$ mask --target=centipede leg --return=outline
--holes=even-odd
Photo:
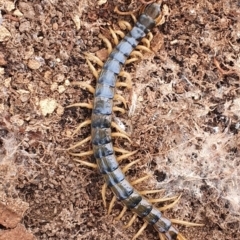
[[[132,239],[133,240],[137,239],[138,236],[141,235],[145,228],[146,228],[148,224],[146,221],[139,230],[134,236]]]
[[[131,153],[132,152],[121,148],[115,147],[113,147],[114,151],[117,152],[125,154]]]
[[[124,134],[116,132],[115,132],[110,135],[113,137],[120,137],[125,138],[131,143],[132,142],[130,138]]]
[[[72,136],[73,136],[80,131],[80,129],[87,126],[91,124],[91,119],[87,119],[89,120],[86,120],[80,124],[79,125],[73,133]]]
[[[119,76],[124,78],[126,79],[125,82],[119,82],[119,80],[116,84],[117,87],[120,87],[121,86],[129,88],[129,89],[132,88],[132,82],[131,78],[132,79],[130,74],[124,71],[121,71],[119,74]]]
[[[152,53],[151,49],[150,49],[147,47],[143,45],[138,45],[136,48],[136,49],[147,52]]]
[[[177,239],[180,240],[187,240],[182,234],[178,233]]]
[[[93,109],[93,104],[85,103],[74,103],[76,104],[72,104],[66,107],[66,108],[75,107],[84,107],[89,109]],[[118,107],[114,106],[116,107],[113,107],[113,111],[118,111],[124,114],[125,113],[125,109]]]
[[[76,144],[72,146],[67,149],[68,151],[78,147],[84,144],[85,143],[90,141],[91,140],[91,136],[88,136],[88,137],[84,139]]]
[[[126,112],[125,109],[115,106],[113,107],[113,111],[120,112],[124,114]]]
[[[134,57],[132,58],[135,59],[137,58],[138,60],[143,58],[143,54],[139,51],[133,50],[135,51],[131,51],[133,52],[129,55]]]
[[[169,201],[175,200],[177,197],[178,196],[172,196],[174,197],[162,198],[152,199],[148,199],[149,202],[154,203],[159,203]]]
[[[90,93],[94,94],[95,92],[95,88],[93,87],[89,84],[85,82],[72,82],[72,84],[78,86],[82,88],[86,88]],[[114,97],[115,100],[117,100],[121,101],[124,105],[125,108],[127,108],[126,100],[121,95],[115,94]]]
[[[104,207],[107,208],[106,197],[106,193],[107,185],[105,182],[102,187],[101,193]]]
[[[83,165],[96,169],[97,169],[97,164],[91,163],[87,161],[85,161],[78,159],[72,159],[75,161],[82,164]]]
[[[165,240],[165,236],[161,233],[159,233],[159,236],[160,240]]]
[[[84,107],[90,109],[94,108],[93,107],[93,105],[88,103],[74,103],[76,104],[72,104],[66,107],[66,108],[75,107]]]
[[[114,44],[117,45],[118,45],[119,41],[115,31],[111,28],[109,28],[109,30],[113,38]],[[121,34],[122,36],[122,33]]]
[[[69,154],[73,156],[80,157],[88,156],[93,155],[93,150],[89,150],[91,151],[87,151],[82,153],[74,153],[70,152]]]
[[[158,193],[166,191],[164,189],[160,189],[158,190],[149,190],[139,191],[140,194],[144,195]]]
[[[166,210],[174,207],[180,199],[181,197],[181,193],[180,196],[172,203],[160,208],[157,208],[161,211],[165,211]]]
[[[127,64],[129,64],[139,60],[143,58],[143,56],[141,52],[136,50],[134,50],[130,55],[130,56],[134,56],[133,57],[127,60],[126,63]],[[136,49],[147,52],[152,53],[151,49],[143,45],[138,45],[140,46],[136,47]]]
[[[79,142],[72,146],[67,149],[67,151],[69,151],[82,145],[87,142],[91,141],[91,136],[88,136],[88,137]],[[129,142],[131,142],[130,138],[123,134],[115,132],[116,133],[112,133],[111,136],[114,137],[122,137],[128,139]],[[128,153],[128,156],[132,154],[130,153]]]
[[[137,61],[140,59],[136,57],[133,57],[131,58],[126,61],[126,65]]]
[[[123,159],[125,159],[133,155],[138,151],[137,150],[123,154],[122,155],[117,157],[117,161],[120,163]]]
[[[116,94],[115,93],[114,98],[115,100],[119,100],[123,103],[125,108],[127,108],[126,100],[124,99],[125,98],[120,95]]]
[[[114,206],[114,202],[115,203],[117,199],[116,196],[113,196],[111,201],[109,205],[108,212],[108,216],[110,214]]]
[[[120,128],[115,122],[111,122],[111,127],[115,128],[116,129],[121,133],[122,133],[127,136],[129,136],[129,134]]]
[[[127,210],[127,208],[125,205],[119,215],[114,219],[119,220],[120,220],[123,216]]]
[[[129,170],[129,168],[136,164],[137,163],[141,161],[141,159],[137,159],[139,160],[136,160],[132,162],[131,162],[125,166],[122,170],[123,174],[124,173]],[[137,183],[136,182],[136,184],[137,184]]]
[[[123,31],[119,30],[113,30],[114,34],[120,36],[121,39],[125,37],[125,33]],[[117,36],[116,35],[116,37],[117,37]]]
[[[136,215],[135,213],[129,221],[128,224],[124,226],[124,228],[128,228],[129,227],[133,224],[137,217],[137,213]]]
[[[121,29],[130,31],[132,28],[131,24],[128,22],[123,20],[119,20],[121,21],[118,21],[118,25],[119,25]]]
[[[150,31],[147,36],[148,37],[143,38],[141,41],[146,47],[150,49],[150,42],[151,42],[153,38],[153,35]]]
[[[129,142],[131,142],[131,140],[128,136],[128,134],[119,127],[116,123],[113,122],[111,123],[112,127],[116,128],[120,133],[114,132],[116,133],[112,133],[112,137],[122,137],[128,139]],[[91,124],[91,119],[88,119],[81,123],[73,133],[72,136],[73,136],[81,130],[81,128],[85,127]],[[74,145],[67,149],[68,150],[70,150],[76,147],[76,145]],[[128,157],[134,154],[136,151],[130,154],[128,153],[126,157]]]
[[[74,81],[76,82],[72,82],[72,85],[74,85],[78,86],[82,88],[86,88],[90,93],[94,94],[95,92],[95,88],[93,87],[89,84],[85,82],[78,82]]]
[[[86,58],[87,63],[91,71],[92,72],[94,77],[96,78],[94,79],[98,79],[99,75],[99,73],[90,61]]]
[[[98,66],[103,67],[103,65],[104,63],[96,56],[90,53],[85,53],[85,55],[86,59],[90,60],[98,65]]]
[[[190,222],[177,219],[171,219],[171,222],[177,224],[184,225],[188,227],[200,226],[204,226],[204,224],[199,224]]]
[[[99,36],[103,41],[107,47],[108,54],[110,54],[112,51],[112,44],[111,43],[104,35],[100,34],[99,35]]]

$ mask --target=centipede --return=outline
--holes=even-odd
[[[125,176],[125,172],[134,164],[140,160],[137,160],[120,169],[120,162],[123,158],[127,158],[136,152],[128,152],[114,147],[112,138],[116,136],[128,138],[126,134],[113,123],[112,119],[113,111],[125,112],[122,108],[113,106],[114,99],[119,99],[126,105],[124,98],[116,94],[115,90],[117,86],[123,86],[128,87],[132,84],[124,82],[117,82],[118,76],[125,76],[128,80],[128,75],[121,71],[124,65],[139,58],[128,59],[135,54],[137,49],[148,51],[150,40],[146,38],[156,26],[160,25],[164,22],[162,8],[161,4],[156,2],[144,3],[140,11],[140,15],[135,22],[135,24],[116,46],[112,49],[108,40],[102,36],[102,38],[108,47],[109,55],[104,64],[97,57],[90,54],[85,54],[86,59],[88,64],[92,70],[97,82],[95,89],[91,86],[83,82],[75,84],[86,88],[94,94],[93,104],[85,103],[79,103],[73,104],[67,107],[86,107],[92,109],[91,119],[89,119],[80,124],[75,132],[79,131],[83,127],[91,124],[91,135],[85,139],[70,147],[69,151],[91,140],[92,150],[87,152],[76,153],[70,152],[72,156],[81,157],[78,162],[97,169],[103,177],[105,181],[102,191],[102,195],[104,206],[106,206],[105,194],[107,188],[111,189],[114,195],[108,209],[108,213],[110,213],[116,200],[122,203],[123,209],[117,219],[121,218],[127,210],[132,211],[133,215],[128,225],[131,226],[137,216],[142,219],[144,224],[134,236],[133,239],[137,239],[147,226],[150,225],[155,229],[161,240],[184,240],[185,238],[173,225],[173,223],[200,226],[202,224],[194,224],[178,220],[173,221],[164,216],[161,210],[154,205],[146,196],[145,198],[146,193],[153,193],[159,190],[152,190],[144,193],[137,190],[133,185],[137,182],[144,180],[145,178],[138,179],[135,183],[130,183]],[[91,163],[81,159],[82,157],[93,154],[96,163]],[[94,69],[91,61],[94,61],[102,67],[100,74]],[[118,129],[121,132],[112,132],[112,126]],[[109,30],[115,38],[117,31]],[[123,154],[120,157],[115,155],[117,151]],[[145,42],[147,46],[140,45],[139,47],[140,42]],[[173,204],[175,204],[179,199],[178,197]]]

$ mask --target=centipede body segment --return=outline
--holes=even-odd
[[[114,194],[116,199],[124,205],[124,209],[129,209],[137,216],[143,219],[145,223],[133,239],[137,238],[148,224],[152,225],[160,235],[161,239],[164,237],[169,240],[183,240],[184,238],[172,224],[170,220],[162,215],[161,211],[137,191],[130,182],[126,179],[125,175],[119,166],[112,142],[112,136],[111,127],[112,123],[113,101],[115,94],[115,90],[117,79],[123,66],[126,62],[130,55],[136,48],[141,40],[157,25],[161,22],[161,11],[160,4],[152,3],[145,7],[142,13],[139,17],[134,26],[129,32],[117,45],[111,52],[106,62],[102,65],[102,69],[98,77],[94,97],[93,105],[87,107],[92,108],[91,121],[87,120],[87,124],[91,123],[91,138],[87,138],[92,141],[92,150],[89,154],[93,153],[99,171],[103,176],[107,186],[111,189]],[[79,155],[75,154],[75,156],[82,156],[84,155]]]
[[[156,4],[152,4],[147,6],[132,29],[115,48],[110,54],[103,67],[97,82],[96,89],[94,96],[94,103],[92,113],[91,133],[93,152],[100,172],[103,176],[108,186],[115,195],[118,200],[122,202],[125,206],[149,224],[153,225],[156,230],[161,233],[164,233],[168,239],[177,239],[178,231],[171,226],[171,221],[168,219],[162,216],[161,212],[136,191],[132,185],[126,180],[125,176],[119,166],[113,148],[111,134],[111,120],[116,81],[122,67],[131,53],[136,47],[140,41],[156,24],[155,19],[161,15],[160,5]]]

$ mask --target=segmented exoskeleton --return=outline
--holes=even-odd
[[[118,161],[115,155],[112,140],[112,135],[111,128],[112,122],[113,100],[115,93],[116,82],[122,68],[130,55],[134,50],[142,39],[161,21],[162,13],[161,14],[160,4],[153,3],[146,6],[131,30],[114,49],[110,54],[108,58],[102,67],[102,71],[98,77],[95,91],[91,90],[94,94],[94,101],[93,106],[87,106],[92,109],[92,114],[91,121],[89,120],[85,121],[80,127],[84,126],[91,123],[91,136],[70,148],[71,149],[91,139],[93,151],[92,152],[96,160],[97,165],[100,172],[103,176],[107,185],[113,192],[117,200],[121,201],[125,207],[125,209],[129,209],[137,216],[143,219],[145,223],[143,226],[134,237],[134,239],[139,236],[146,226],[149,224],[155,228],[159,234],[162,240],[164,235],[169,240],[183,240],[185,239],[172,224],[171,220],[163,216],[160,210],[139,193],[126,178],[122,170],[120,169]],[[87,104],[74,104],[70,106],[86,106]],[[71,154],[77,156],[84,156],[84,154]],[[81,85],[90,88],[87,84],[83,84]],[[110,208],[112,207],[113,203],[111,203]],[[178,221],[179,223],[183,223],[182,221]],[[84,162],[80,160],[79,162]]]
[[[129,209],[140,217],[146,222],[154,227],[159,233],[164,233],[169,240],[177,239],[178,232],[171,224],[170,220],[162,216],[162,213],[142,196],[134,188],[126,179],[124,174],[121,170],[116,159],[113,148],[111,134],[111,123],[114,93],[116,81],[123,65],[131,53],[136,47],[141,40],[156,24],[156,20],[160,15],[161,12],[159,4],[154,3],[147,6],[144,11],[140,16],[132,29],[115,48],[112,52],[103,66],[102,70],[98,79],[94,96],[94,103],[92,112],[91,127],[91,135],[93,151],[100,172],[104,177],[108,187],[112,190],[116,197]]]

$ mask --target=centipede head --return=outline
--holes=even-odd
[[[163,24],[165,21],[165,15],[163,11],[162,12],[161,2],[163,1],[157,2],[152,3],[152,1],[149,2],[145,2],[147,3],[141,8],[140,12],[146,16],[152,19],[154,19],[155,24],[153,24],[157,26]],[[165,6],[166,5],[162,6],[165,7]]]

